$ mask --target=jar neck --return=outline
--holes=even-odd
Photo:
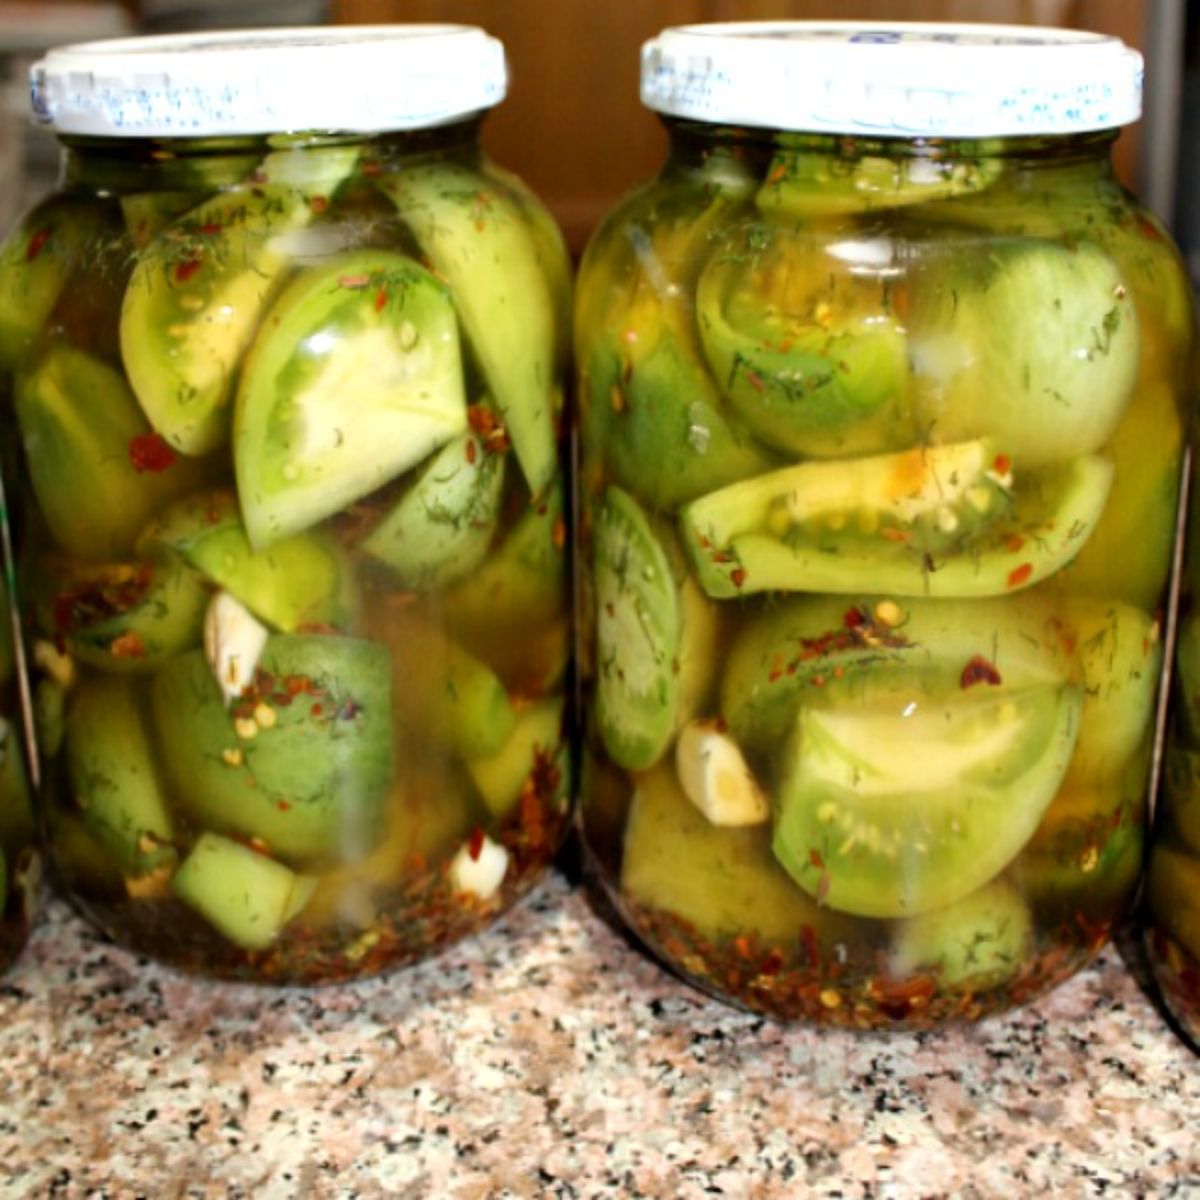
[[[284,153],[318,156],[325,151],[358,145],[365,161],[375,161],[382,169],[400,160],[411,161],[434,156],[474,163],[480,159],[479,117],[431,129],[363,135],[281,135],[214,138],[61,138],[60,185],[66,190],[121,194],[148,191],[214,191],[234,186],[251,178],[269,156]]]
[[[668,169],[692,169],[721,157],[766,164],[778,154],[800,152],[842,158],[927,158],[942,161],[994,161],[1010,172],[1064,173],[1080,180],[1112,177],[1112,148],[1120,131],[1106,130],[1066,135],[977,139],[921,138],[873,138],[845,135],[804,133],[715,125],[664,117],[669,139]]]

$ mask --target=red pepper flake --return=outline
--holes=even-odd
[[[371,276],[365,272],[359,274],[339,276],[337,280],[338,286],[344,288],[357,290],[365,287],[370,283]]]
[[[753,389],[760,394],[765,392],[766,386],[763,380],[757,373],[748,369],[744,371],[746,379]]]
[[[556,549],[561,550],[565,549],[566,539],[566,526],[565,522],[562,518],[558,518],[554,523],[551,533],[552,542]]]
[[[767,183],[772,185],[777,184],[786,176],[787,170],[784,163],[779,162],[771,170],[767,178]]]
[[[323,706],[319,703],[314,703],[310,709],[310,716],[315,717],[320,717],[323,712]]]
[[[1012,463],[1010,456],[1002,453],[996,456],[993,465],[993,469],[995,473],[1001,476],[1007,475],[1011,469]]]
[[[365,160],[362,164],[361,168],[363,175],[369,178],[376,178],[382,174],[382,167],[376,160]]]
[[[744,568],[738,567],[733,570],[730,575],[731,580],[736,588],[742,588],[747,578],[747,573]]]
[[[288,801],[280,799],[276,805],[278,811],[283,812],[291,811],[290,810],[292,806]]]
[[[860,628],[868,624],[870,619],[865,610],[857,606],[853,606],[846,611],[843,616],[843,623],[844,627],[851,630]]]
[[[175,280],[179,283],[184,283],[194,276],[202,265],[202,256],[198,254],[191,258],[181,262],[176,265],[174,273]]]
[[[198,231],[201,235],[208,236],[214,236],[219,234],[222,230],[221,224],[216,222],[209,222],[200,226]]]
[[[480,828],[476,827],[472,832],[467,845],[468,853],[472,861],[478,861],[481,855],[485,841],[485,836],[484,831]]]
[[[1017,553],[1024,547],[1025,543],[1023,536],[1017,533],[1011,533],[1005,537],[1003,544],[1005,549],[1012,553]]]
[[[981,683],[985,683],[990,686],[999,686],[1002,682],[1001,675],[996,666],[980,655],[975,655],[968,662],[962,672],[960,679],[960,686],[964,690]]]
[[[159,434],[153,433],[135,436],[129,443],[128,452],[131,464],[138,473],[160,473],[168,469],[175,463],[177,455]]]
[[[477,443],[473,440],[467,442],[466,447],[466,462],[473,465],[477,459]]]
[[[760,973],[767,976],[773,976],[778,974],[783,967],[784,959],[782,954],[778,948],[773,948],[768,954],[760,966]]]
[[[892,527],[885,527],[880,530],[880,536],[889,541],[900,544],[908,543],[911,539],[911,535],[906,531]]]
[[[386,288],[381,287],[377,293],[374,302],[374,309],[376,313],[381,312],[387,303],[388,297]]]
[[[831,885],[831,878],[828,871],[824,871],[819,878],[816,893],[816,898],[819,904],[824,902],[829,892]]]
[[[327,212],[329,205],[329,201],[327,197],[323,195],[316,195],[309,201],[311,210],[318,215]]]
[[[738,956],[744,959],[750,959],[753,949],[750,939],[744,934],[740,934],[735,937],[733,943],[734,949]]]
[[[1007,578],[1007,585],[1010,589],[1020,586],[1029,580],[1033,572],[1033,564],[1026,562],[1010,572]]]
[[[25,262],[30,263],[38,258],[51,236],[51,228],[43,227],[35,232],[31,237],[27,245],[25,253]]]
[[[296,675],[288,675],[284,681],[284,687],[289,695],[294,696],[308,691],[310,686],[310,681],[308,677]]]
[[[1146,239],[1157,242],[1162,240],[1162,234],[1157,225],[1143,214],[1138,214],[1137,219],[1139,231]]]
[[[814,869],[821,870],[824,868],[824,862],[822,856],[816,848],[810,848],[809,857],[810,864]]]
[[[146,651],[145,645],[141,636],[137,631],[131,630],[114,639],[110,644],[110,654],[115,658],[141,659],[145,657]]]
[[[819,965],[820,959],[819,944],[813,927],[805,924],[800,931],[800,938],[808,964],[815,967]]]

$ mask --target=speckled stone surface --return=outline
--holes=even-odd
[[[0,1196],[154,1197],[623,1197],[1200,1196],[1200,1062],[1177,1041],[1114,952],[1038,1005],[975,1028],[936,1035],[859,1036],[774,1025],[705,1000],[643,957],[597,915],[585,894],[555,875],[491,931],[407,973],[329,990],[280,992],[200,983],[149,965],[102,942],[59,902],[0,991]]]

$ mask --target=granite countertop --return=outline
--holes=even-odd
[[[147,964],[97,938],[63,903],[56,901],[18,966],[0,986],[0,1194],[7,1196],[152,1197],[533,1197],[1004,1196],[1179,1196],[1200,1194],[1200,1062],[1176,1039],[1114,951],[1040,1003],[971,1029],[934,1034],[860,1035],[780,1026],[709,1002],[642,956],[602,918],[586,892],[555,874],[494,928],[431,962],[389,977],[331,989],[289,992],[207,984]]]

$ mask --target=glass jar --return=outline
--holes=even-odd
[[[57,879],[92,919],[122,944],[186,970],[249,981],[309,984],[366,975],[425,956],[489,922],[532,884],[558,848],[569,816],[563,702],[569,643],[560,410],[569,307],[569,267],[558,228],[522,183],[480,152],[480,115],[503,97],[507,75],[500,43],[469,26],[392,26],[141,39],[57,49],[33,70],[35,110],[63,142],[62,188],[26,217],[4,247],[0,283],[0,360],[11,379],[27,517],[19,566],[20,608],[33,652],[47,841]]]
[[[1188,532],[1181,574],[1179,614],[1174,651],[1172,689],[1163,772],[1147,862],[1147,880],[1143,899],[1144,945],[1161,996],[1180,1031],[1196,1051],[1200,1053],[1200,609],[1200,497],[1193,478],[1188,518]],[[1195,458],[1194,429],[1191,454]]]
[[[1109,154],[1117,129],[1140,111],[1140,58],[1113,39],[1044,29],[783,23],[669,29],[643,51],[642,100],[664,115],[671,146],[660,176],[627,199],[593,236],[580,269],[576,317],[581,436],[580,558],[585,566],[580,646],[586,725],[581,814],[590,859],[627,923],[662,960],[708,992],[760,1013],[866,1028],[980,1018],[1046,991],[1097,955],[1137,885],[1184,443],[1183,409],[1193,325],[1190,291],[1170,239],[1114,179]]]

